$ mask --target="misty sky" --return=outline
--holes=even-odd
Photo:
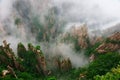
[[[69,25],[70,24],[85,23],[87,23],[88,27],[93,28],[105,28],[113,25],[119,23],[120,19],[120,0],[40,0],[37,2],[42,2],[42,4],[48,2],[52,5],[57,7],[59,13],[59,17],[67,21]],[[9,17],[11,12],[12,14],[12,8],[13,2],[16,0],[0,0],[0,20],[2,20],[8,18],[8,15]],[[38,1],[36,0],[37,1],[32,0],[26,0],[24,1],[29,1],[34,2],[30,4],[33,4]]]
[[[66,18],[69,22],[74,23],[87,23],[90,27],[105,28],[110,26],[111,25],[115,25],[113,24],[119,23],[120,19],[120,0],[54,0],[54,4],[59,7],[60,11],[61,11],[61,15],[65,17],[63,18]]]

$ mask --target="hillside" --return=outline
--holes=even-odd
[[[88,79],[93,79],[94,76],[99,75],[103,75],[108,72],[113,68],[119,65],[120,60],[120,56],[118,53],[118,52],[120,49],[120,32],[115,32],[117,33],[112,34],[101,43],[100,43],[98,47],[95,47],[96,45],[97,44],[91,45],[96,48],[94,48],[91,52],[92,47],[90,50],[89,48],[91,46],[89,46],[85,49],[88,51],[83,54],[87,54],[87,52],[94,53],[94,56],[93,54],[91,55],[94,60],[90,61],[90,63],[86,66],[81,67],[77,68],[73,67],[70,59],[69,58],[65,58],[58,56],[51,58],[53,57],[45,57],[45,54],[44,54],[39,46],[34,47],[30,42],[28,45],[28,49],[26,49],[22,43],[19,43],[17,49],[17,55],[19,56],[15,56],[13,51],[11,47],[10,49],[10,44],[6,42],[6,40],[3,41],[3,45],[0,46],[0,72],[1,74],[0,79],[3,80],[12,80],[10,79],[19,80],[28,80],[32,79],[41,80],[59,80],[60,78],[64,80],[66,78],[70,80],[77,79],[81,80]],[[48,62],[49,63],[54,65],[51,65],[52,68],[49,68]],[[99,65],[103,65],[104,66],[95,67]],[[106,54],[98,54],[100,53],[108,53]],[[110,63],[105,63],[107,62],[109,62]],[[95,71],[94,73],[92,72]],[[64,73],[65,75],[62,74]],[[92,75],[90,74],[93,73]],[[103,61],[104,63],[102,63]],[[96,67],[96,71],[95,69]],[[101,70],[102,68],[102,72]],[[95,80],[97,80],[96,78]],[[67,77],[68,76],[70,77]]]
[[[96,50],[100,53],[104,53],[113,51],[117,51],[120,50],[120,32],[117,32],[107,38]]]
[[[0,0],[0,80],[120,80],[120,0]]]

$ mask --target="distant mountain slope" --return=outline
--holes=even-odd
[[[102,31],[102,34],[106,36],[108,36],[113,33],[118,32],[120,32],[120,23],[118,24],[117,24],[106,29]]]
[[[120,50],[120,32],[117,32],[107,38],[96,50],[98,53],[104,53],[113,51],[117,51]]]

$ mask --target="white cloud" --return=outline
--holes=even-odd
[[[0,20],[3,20],[9,17],[12,11],[11,12],[12,8],[12,4],[14,0],[0,0]]]
[[[60,11],[63,18],[66,19],[69,23],[78,22],[84,22],[88,24],[90,26],[97,26],[98,28],[103,27],[105,26],[103,25],[111,24],[111,23],[120,21],[120,0],[53,0],[53,4],[58,7]]]

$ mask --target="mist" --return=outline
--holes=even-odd
[[[60,12],[60,16],[61,16],[65,19],[66,19],[69,24],[72,23],[72,25],[76,24],[77,23],[85,23],[87,24],[89,29],[101,29],[111,27],[107,24],[111,24],[111,26],[120,22],[120,14],[119,16],[120,10],[120,1],[118,0],[96,0],[98,1],[94,0],[89,1],[87,0],[65,0],[67,1],[62,0],[58,1],[60,0],[54,0],[55,7],[56,6],[58,7]]]
[[[48,9],[53,8],[51,7],[56,7],[57,12],[57,16],[59,20],[64,20],[65,22],[65,27],[67,26],[71,27],[71,26],[83,23],[87,24],[87,28],[88,26],[89,30],[104,29],[111,27],[111,26],[119,23],[120,21],[120,1],[118,0],[97,0],[99,1],[94,0],[90,1],[86,0],[75,0],[77,1],[71,0],[65,0],[67,1],[61,0],[41,0],[36,1],[30,0],[13,0],[9,1],[5,0],[0,0],[0,29],[2,34],[6,34],[4,33],[6,32],[10,33],[12,29],[12,31],[18,31],[14,23],[14,19],[18,17],[18,18],[22,18],[23,24],[25,30],[23,35],[27,36],[29,35],[25,33],[31,33],[27,26],[31,27],[31,21],[32,17],[37,16],[39,19],[41,23],[45,24],[44,15],[48,13]],[[5,30],[4,26],[10,26],[5,29],[7,30]],[[6,31],[8,30],[9,28],[9,31]],[[40,4],[42,5],[39,5]],[[31,35],[30,36],[31,38]]]
[[[35,31],[31,31],[35,28],[33,22],[34,17],[37,17],[39,22],[43,25],[45,25],[41,27],[45,27],[46,26],[45,15],[48,14],[51,8],[55,8],[56,12],[56,16],[55,20],[56,22],[54,26],[58,29],[58,30],[62,28],[63,26],[60,25],[60,22],[64,21],[64,27],[61,34],[63,33],[74,25],[79,25],[84,23],[87,24],[88,29],[89,31],[100,30],[106,29],[110,27],[120,23],[120,1],[118,0],[90,0],[92,1],[86,0],[35,0],[0,0],[0,41],[1,43],[4,39],[6,40],[10,43],[13,48],[16,48],[18,42],[22,42],[26,44],[26,43],[30,42],[34,44],[39,44],[43,42],[39,42],[36,38],[37,34],[37,30]],[[45,50],[45,45],[42,45],[42,48],[44,52],[48,53],[50,51],[55,55],[58,53],[65,57],[69,57],[70,58],[73,65],[74,66],[78,67],[88,63],[87,57],[86,59],[84,55],[83,56],[84,51],[82,52],[81,50],[81,54],[77,54],[67,43],[67,45],[63,43],[62,45],[52,45],[59,41],[55,41],[50,44],[51,45],[48,49],[47,47],[47,52]],[[17,26],[15,23],[15,19],[19,19],[21,20],[19,24]],[[53,39],[57,40],[60,38],[60,34],[58,34],[57,37],[53,38]]]
[[[76,68],[86,65],[84,64],[88,64],[88,60],[89,61],[87,57],[85,57],[84,52],[84,51],[79,52],[81,53],[77,53],[73,50],[75,49],[72,49],[72,45],[70,44],[61,44],[57,46],[55,50],[58,51],[59,51],[60,55],[61,53],[63,57],[66,58],[70,58],[70,59],[72,63],[73,67],[78,67]]]

